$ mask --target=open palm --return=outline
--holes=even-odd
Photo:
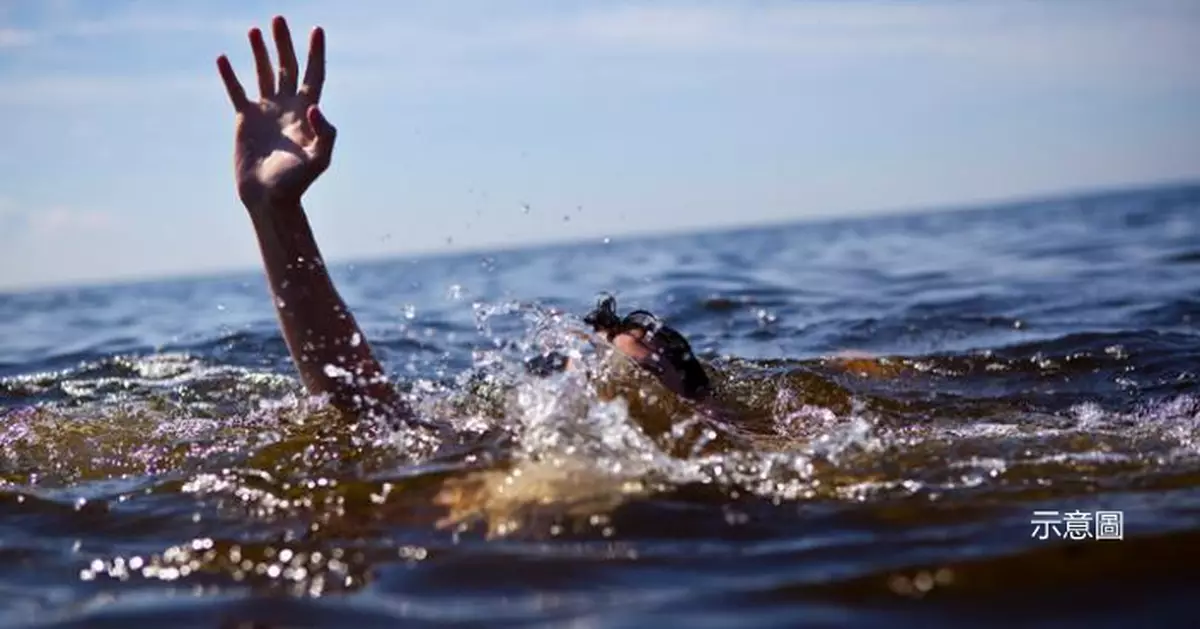
[[[325,72],[325,43],[323,29],[315,28],[311,34],[308,61],[303,82],[298,84],[299,69],[288,26],[281,16],[271,22],[280,65],[273,70],[261,30],[255,28],[248,33],[255,61],[260,97],[256,103],[248,99],[227,57],[223,55],[217,59],[218,69],[235,110],[235,178],[240,199],[251,209],[269,206],[273,202],[298,202],[303,193],[330,164],[336,131],[318,108]]]

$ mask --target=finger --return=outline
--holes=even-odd
[[[276,43],[279,60],[279,72],[278,91],[280,95],[289,96],[295,94],[298,77],[298,65],[290,33],[285,19],[281,16],[276,16],[271,24]]]
[[[243,111],[249,104],[246,94],[235,73],[228,58],[222,54],[217,60],[218,71],[224,84],[231,102],[235,110],[239,112]]]
[[[249,37],[254,57],[261,98],[265,100],[273,98],[275,94],[274,77],[269,57],[261,31],[257,28],[253,28],[249,33]]]
[[[303,86],[300,90],[308,95],[314,103],[319,101],[325,78],[325,36],[322,28],[317,27],[312,30],[309,46],[309,52]]]
[[[334,142],[336,138],[336,129],[324,116],[317,105],[311,105],[307,110],[307,120],[315,132],[316,138],[314,149],[318,161],[327,165],[331,158]]]
[[[318,105],[310,105],[306,113],[309,122],[314,131],[318,141],[327,141],[332,142],[336,135],[336,129],[325,117],[320,109]]]

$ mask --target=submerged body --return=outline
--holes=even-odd
[[[399,427],[403,423],[442,428],[415,413],[411,404],[393,389],[364,334],[330,278],[301,204],[302,196],[331,163],[336,131],[318,108],[325,80],[325,35],[319,27],[312,31],[303,81],[288,26],[281,16],[271,22],[279,66],[272,65],[262,32],[253,28],[248,35],[254,56],[260,99],[250,101],[225,55],[216,62],[235,112],[235,187],[252,220],[285,340],[308,393],[328,396],[334,407],[346,414]],[[585,318],[601,340],[618,353],[656,376],[666,388],[694,403],[709,418],[729,419],[708,395],[706,374],[683,337],[643,310],[622,319],[616,316],[615,303],[609,298]],[[552,359],[541,364],[569,368],[568,361]]]

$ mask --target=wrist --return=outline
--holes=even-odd
[[[242,202],[253,222],[258,223],[269,223],[286,222],[303,214],[300,198],[291,198],[263,196],[256,198],[243,198]]]
[[[306,215],[299,202],[265,201],[257,203],[247,203],[246,207],[252,223],[255,234],[264,253],[273,256],[280,255],[294,262],[295,257],[319,262],[320,255]]]
[[[238,186],[238,195],[244,207],[252,214],[267,214],[290,210],[300,207],[301,201],[301,194],[293,191],[284,191],[279,188],[256,185]]]

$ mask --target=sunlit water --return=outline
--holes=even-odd
[[[337,268],[338,285],[396,380],[429,418],[455,428],[453,439],[349,425],[301,393],[259,274],[0,295],[0,624],[11,626],[193,626],[384,627],[425,625],[622,627],[673,626],[1189,626],[1200,569],[1200,188],[1174,188],[959,212],[845,221]],[[650,308],[686,334],[708,362],[720,397],[739,417],[731,426],[707,422],[636,371],[595,356],[570,334],[599,291],[616,292],[621,309]],[[1123,540],[1038,538],[1033,511],[1123,513]],[[526,375],[522,361],[548,348],[578,353],[594,374]]]

